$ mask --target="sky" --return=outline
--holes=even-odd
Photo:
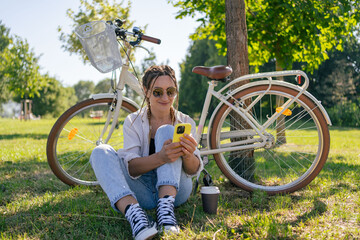
[[[62,82],[64,86],[71,86],[82,80],[90,80],[96,83],[104,78],[111,77],[111,73],[104,74],[99,72],[89,64],[84,65],[79,56],[74,54],[70,55],[61,48],[62,43],[59,38],[58,26],[61,26],[66,33],[69,33],[75,29],[71,29],[72,21],[66,16],[66,12],[69,8],[77,12],[81,1],[73,0],[0,0],[0,19],[5,26],[10,29],[10,35],[17,35],[26,40],[37,56],[41,55],[39,62],[42,73],[46,73]],[[141,45],[154,51],[159,63],[169,62],[176,72],[177,77],[179,78],[179,63],[184,60],[190,45],[190,41],[189,37],[195,30],[198,25],[195,19],[187,18],[179,20],[174,18],[178,9],[175,8],[165,0],[131,0],[132,4],[130,12],[130,20],[135,21],[134,26],[143,26],[148,25],[146,31],[146,35],[152,36],[158,38],[162,41],[160,45],[144,42]],[[136,64],[140,64],[140,59],[144,57],[146,52],[138,48],[136,56],[137,60]]]

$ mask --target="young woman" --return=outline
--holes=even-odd
[[[195,122],[188,116],[178,111],[173,107],[178,91],[177,83],[173,69],[168,66],[154,66],[147,69],[142,80],[145,96],[146,106],[135,113],[130,114],[125,120],[123,127],[124,147],[117,152],[109,145],[101,145],[95,148],[91,156],[90,161],[99,182],[109,199],[112,207],[117,211],[124,213],[132,228],[134,239],[150,239],[160,231],[179,233],[179,228],[174,213],[174,207],[185,203],[192,192],[192,181],[191,177],[197,175],[203,167],[196,141],[193,137],[196,127]],[[176,123],[190,123],[192,127],[192,134],[183,136],[180,142],[172,143],[174,128]],[[157,224],[150,221],[143,209],[152,209],[157,207]]]

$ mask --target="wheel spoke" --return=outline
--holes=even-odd
[[[63,181],[68,184],[78,184],[91,185],[98,184],[89,160],[91,152],[96,146],[103,130],[109,109],[109,105],[113,100],[112,98],[105,99],[89,99],[79,103],[70,109],[62,115],[54,126],[49,138],[54,140],[48,142],[47,150],[49,162],[55,163],[50,165],[55,174]],[[111,140],[108,142],[113,146],[119,145],[121,147],[123,143],[122,129],[123,117],[129,113],[138,110],[128,103],[123,101],[124,108],[120,109],[119,122],[119,126],[115,127]],[[104,112],[100,118],[89,116],[92,111]],[[76,127],[77,131],[73,138],[68,138],[70,132]],[[110,126],[105,132],[104,137],[109,133]]]

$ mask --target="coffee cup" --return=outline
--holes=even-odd
[[[200,192],[202,196],[202,200],[203,208],[204,212],[211,214],[217,214],[218,199],[219,197],[220,191],[218,187],[214,186],[203,186],[205,187],[201,187]]]

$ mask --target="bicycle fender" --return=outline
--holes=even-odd
[[[89,97],[95,100],[105,98],[114,98],[115,96],[115,94],[113,93],[101,93],[97,94],[93,94]],[[123,100],[123,101],[127,102],[132,105],[138,109],[141,107],[134,101],[129,98],[128,98],[124,96],[123,97],[122,96]]]

